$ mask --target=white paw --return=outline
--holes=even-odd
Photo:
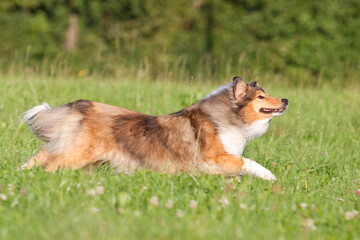
[[[244,158],[244,161],[245,163],[241,171],[242,174],[247,174],[255,176],[265,180],[272,181],[276,181],[277,179],[270,171],[262,166],[256,162],[250,159],[246,158]]]
[[[275,175],[269,170],[265,168],[264,169],[263,173],[262,171],[262,176],[259,177],[265,180],[272,181],[276,181],[277,179]]]
[[[28,163],[25,163],[23,164],[17,168],[17,172],[18,171],[29,169]]]

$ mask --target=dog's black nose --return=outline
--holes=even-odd
[[[288,105],[289,100],[285,98],[281,99],[281,101],[287,105]]]

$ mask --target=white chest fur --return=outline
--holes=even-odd
[[[269,126],[269,119],[264,120],[259,120],[254,122],[250,125],[242,126],[241,127],[235,126],[227,126],[218,128],[219,134],[220,139],[227,153],[233,155],[240,156],[242,153],[247,142],[256,137],[263,135],[267,130]]]

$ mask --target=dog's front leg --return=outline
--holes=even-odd
[[[248,175],[252,175],[256,177],[258,177],[262,179],[272,181],[276,181],[277,179],[274,174],[272,174],[270,170],[267,169],[251,159],[245,158],[243,158],[244,164],[240,172],[240,174]]]
[[[240,174],[245,175],[251,175],[266,180],[273,181],[277,180],[275,176],[267,169],[262,166],[256,162],[250,159],[242,157],[226,154],[222,154],[214,158],[216,163],[220,166],[221,172],[225,174],[232,175]]]

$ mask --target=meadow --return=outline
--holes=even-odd
[[[289,98],[291,105],[284,115],[273,120],[268,131],[265,135],[250,142],[244,151],[244,156],[251,157],[272,171],[279,180],[272,183],[248,176],[232,177],[204,175],[196,176],[189,174],[170,175],[148,171],[139,171],[129,175],[120,174],[110,167],[103,166],[94,171],[78,171],[60,170],[54,173],[48,173],[39,168],[29,170],[17,171],[18,167],[41,148],[41,142],[34,137],[18,116],[31,107],[46,101],[53,107],[78,99],[88,99],[129,108],[149,114],[159,115],[174,112],[202,98],[208,93],[226,82],[222,79],[216,83],[202,80],[196,77],[167,81],[150,81],[141,77],[103,78],[79,72],[79,76],[53,76],[49,77],[33,74],[5,74],[0,76],[0,239],[219,239],[360,239],[360,184],[360,110],[359,85],[354,84],[340,87],[325,83],[318,86],[295,86],[274,80],[273,76],[256,77],[262,87],[272,96]],[[243,78],[249,82],[255,79]]]

